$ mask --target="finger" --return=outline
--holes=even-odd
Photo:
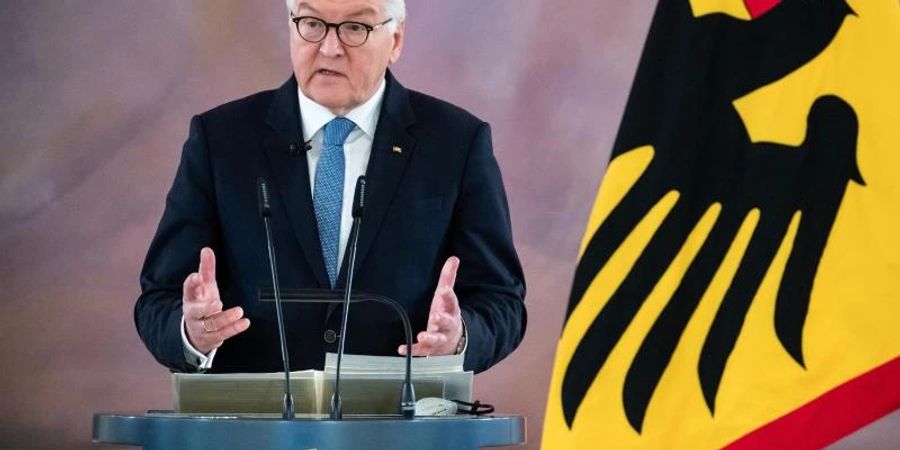
[[[221,346],[225,340],[248,329],[250,325],[249,319],[244,318],[226,325],[223,329],[213,333],[206,332],[202,328],[201,321],[192,321],[197,326],[188,326],[188,337],[195,349],[205,354],[209,353],[212,350]]]
[[[445,345],[438,346],[427,344],[423,342],[418,342],[420,343],[413,344],[412,350],[413,352],[413,356],[424,356],[447,355],[452,353],[447,349]]]
[[[217,306],[218,298],[209,298],[203,295],[202,283],[200,281],[200,276],[196,273],[192,273],[186,277],[183,287],[183,313],[186,318],[197,319],[216,312],[221,309],[221,305]]]
[[[213,340],[222,342],[234,336],[247,330],[251,324],[248,318],[242,318],[238,320],[227,324],[220,329],[212,333],[209,333],[209,338]]]
[[[446,327],[447,324],[446,315],[442,313],[430,313],[428,322],[426,327],[426,331],[431,332],[436,332]]]
[[[183,299],[190,301],[206,301],[216,299],[218,299],[218,291],[214,281],[211,285],[203,283],[202,276],[198,273],[192,273],[187,276],[183,285]]]
[[[222,311],[221,306],[213,303],[204,303],[202,304],[192,304],[186,305],[183,309],[183,314],[185,318],[194,321],[201,321],[210,317],[214,316]],[[212,329],[212,323],[207,322],[207,328]]]
[[[237,306],[227,310],[214,313],[207,316],[201,320],[204,329],[209,332],[213,332],[221,329],[243,317],[243,311],[241,307]]]
[[[200,256],[199,274],[203,283],[211,283],[215,282],[215,276],[216,262],[214,253],[212,249],[208,247],[204,247],[201,251]]]
[[[442,313],[435,313],[430,316],[426,331],[432,332],[447,331],[455,331],[461,324],[461,320],[454,320],[453,316]]]
[[[429,315],[446,314],[453,316],[457,316],[461,315],[458,299],[452,287],[438,287],[432,300]]]
[[[431,347],[418,343],[413,344],[412,351],[413,356],[431,356],[433,351]]]
[[[436,347],[431,344],[431,337],[427,336],[427,333],[423,332],[417,336],[418,341],[412,345],[412,356],[432,356],[436,351]],[[400,345],[398,348],[398,354],[405,356],[407,353],[407,345]]]
[[[431,356],[431,348],[418,343],[412,345],[412,356]],[[398,353],[403,356],[406,356],[407,352],[407,345],[400,345],[398,348]]]
[[[201,284],[200,277],[198,273],[190,273],[185,279],[183,286],[183,299],[186,301],[194,301],[197,297],[197,290]]]
[[[417,343],[423,346],[438,348],[445,346],[449,338],[446,333],[432,332],[423,331],[425,332],[420,332],[417,336]],[[415,349],[415,344],[414,345],[414,351]]]
[[[200,299],[188,300],[183,303],[183,314],[186,319],[190,319],[197,320],[211,316],[222,311],[223,305],[221,301],[217,298],[209,300],[210,299]]]
[[[442,290],[442,288],[448,288],[452,290],[455,283],[457,272],[460,262],[459,257],[451,256],[445,263],[441,271],[438,283],[438,291]]]

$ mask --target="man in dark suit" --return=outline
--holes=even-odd
[[[288,0],[293,77],[276,90],[254,94],[194,117],[160,225],[149,250],[141,276],[142,291],[135,308],[135,321],[141,338],[160,363],[179,371],[249,372],[281,370],[281,358],[273,304],[258,301],[259,288],[271,286],[264,227],[257,213],[256,179],[268,178],[272,193],[272,226],[282,287],[342,288],[345,284],[351,201],[357,175],[366,174],[369,184],[366,210],[360,233],[355,289],[392,298],[405,307],[419,333],[411,350],[416,355],[465,354],[465,369],[484,371],[514,350],[525,332],[524,279],[512,240],[506,197],[492,148],[489,126],[460,108],[403,87],[386,69],[401,56],[405,11],[403,0]],[[292,370],[323,368],[325,352],[336,350],[341,308],[317,304],[286,304],[284,311]],[[401,322],[391,311],[378,304],[358,303],[351,309],[346,346],[348,353],[388,355],[406,353]]]

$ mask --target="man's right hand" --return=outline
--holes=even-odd
[[[222,311],[223,305],[220,299],[215,274],[215,255],[211,248],[206,247],[201,250],[199,268],[197,273],[190,274],[185,280],[183,287],[183,311],[187,336],[192,346],[203,355],[222,345],[225,340],[248,329],[250,325],[249,319],[243,317],[243,311],[241,307],[235,307]]]

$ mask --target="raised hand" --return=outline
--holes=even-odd
[[[225,340],[238,334],[249,328],[250,324],[249,319],[243,317],[243,311],[241,307],[234,307],[224,311],[220,297],[215,276],[215,253],[207,247],[201,250],[199,267],[198,272],[190,274],[185,280],[183,287],[183,311],[187,336],[191,344],[201,353],[206,354],[222,345]]]
[[[463,327],[461,313],[458,300],[454,290],[455,279],[460,262],[457,257],[450,257],[443,266],[432,301],[426,331],[419,332],[416,337],[417,341],[412,347],[413,356],[425,356],[450,355],[455,353],[463,333]],[[401,345],[398,349],[398,354],[407,355],[407,345]]]

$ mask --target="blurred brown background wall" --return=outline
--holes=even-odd
[[[287,40],[289,29],[283,1],[85,0],[30,1],[5,1],[0,23],[2,62],[0,86],[0,295],[0,448],[90,448],[91,414],[102,411],[135,411],[170,407],[169,373],[154,361],[139,340],[131,320],[140,266],[163,207],[191,116],[226,101],[280,85],[290,74]],[[476,378],[477,397],[498,405],[499,412],[528,415],[529,448],[537,448],[552,363],[580,238],[612,145],[655,2],[518,0],[514,1],[409,1],[406,47],[394,74],[406,85],[463,106],[493,125],[495,149],[507,184],[517,245],[527,274],[529,321],[527,337],[517,352],[494,369]]]

